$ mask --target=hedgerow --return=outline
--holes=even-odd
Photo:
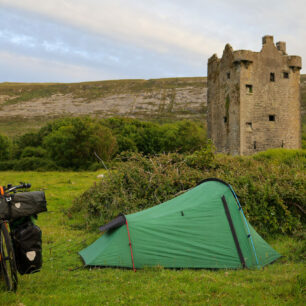
[[[12,165],[10,169],[15,169],[14,164],[6,161],[11,160],[17,161],[26,158],[41,158],[45,160],[49,160],[48,169],[54,165],[53,170],[61,169],[78,170],[97,169],[97,162],[101,159],[105,162],[109,162],[115,157],[125,151],[134,152],[139,152],[145,155],[173,152],[192,152],[200,149],[206,145],[206,135],[205,130],[201,124],[186,120],[165,124],[142,121],[135,119],[120,118],[96,119],[88,117],[75,117],[58,119],[48,123],[38,131],[27,133],[18,137],[12,142],[6,137],[0,135],[0,161],[5,161],[1,168],[5,168]],[[30,168],[35,171],[35,163],[33,163]],[[41,168],[41,163],[39,163],[37,169]]]
[[[281,233],[292,233],[301,228],[305,221],[305,206],[306,200],[305,196],[306,184],[304,167],[306,156],[305,151],[274,150],[249,157],[234,157],[221,155],[213,156],[211,147],[191,155],[173,154],[162,154],[154,157],[132,154],[125,156],[126,162],[119,163],[115,169],[109,172],[105,178],[85,192],[75,200],[74,204],[69,211],[69,215],[76,216],[84,221],[87,227],[92,229],[109,221],[120,213],[129,214],[164,202],[195,186],[202,180],[209,177],[217,177],[231,184],[236,192],[246,215],[252,225],[263,235]]]

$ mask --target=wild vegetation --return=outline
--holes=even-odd
[[[157,154],[163,152],[191,152],[200,148],[205,145],[206,139],[205,131],[202,125],[187,120],[166,124],[161,124],[133,119],[116,118],[102,119],[94,119],[87,117],[80,118],[79,117],[60,119],[50,122],[37,131],[24,134],[11,141],[5,136],[0,136],[0,170],[51,170],[68,169],[75,170],[96,169],[100,167],[98,156],[105,162],[111,162],[115,156],[125,151],[132,152],[140,152],[144,154]]]
[[[142,305],[180,305],[184,304],[235,305],[304,305],[305,299],[305,238],[300,232],[291,236],[285,235],[273,237],[267,237],[269,243],[283,256],[273,264],[259,270],[192,270],[188,269],[180,270],[165,269],[158,267],[151,269],[137,270],[136,274],[131,270],[104,268],[106,269],[91,269],[83,268],[77,252],[95,240],[100,234],[94,231],[81,230],[67,225],[72,221],[62,213],[72,205],[74,198],[80,196],[88,187],[101,180],[96,176],[106,171],[93,172],[1,172],[1,183],[17,183],[21,181],[32,182],[32,190],[45,189],[49,212],[40,214],[37,223],[43,230],[43,256],[44,262],[41,272],[35,274],[19,276],[19,288],[16,294],[3,291],[0,283],[0,305],[107,305],[121,304]]]
[[[242,204],[244,211],[251,223],[259,233],[266,236],[273,234],[291,234],[301,229],[305,223],[306,185],[305,169],[306,151],[274,149],[248,157],[235,157],[219,155],[215,156],[212,151],[212,146],[210,145],[206,148],[189,155],[174,153],[155,156],[144,156],[140,154],[133,154],[121,157],[126,161],[117,164],[115,170],[108,173],[103,180],[93,186],[76,199],[68,214],[79,215],[78,219],[83,221],[78,226],[94,228],[109,221],[120,213],[132,213],[162,203],[195,186],[205,178],[214,177],[220,178],[234,186],[236,192]]]
[[[146,122],[134,119],[113,118],[105,119],[63,118],[37,125],[39,129],[11,138],[0,136],[0,156],[1,184],[28,181],[33,184],[33,190],[45,188],[50,212],[40,215],[38,223],[43,229],[43,239],[44,265],[41,273],[20,277],[20,288],[16,294],[0,293],[0,302],[7,305],[44,303],[64,305],[81,304],[179,304],[184,303],[233,304],[303,305],[305,298],[305,197],[305,150],[293,150],[275,149],[248,157],[234,157],[215,154],[213,147],[206,139],[204,127],[198,123],[187,121],[160,124],[156,122]],[[218,271],[196,270],[166,270],[161,267],[134,272],[129,270],[109,269],[73,269],[83,266],[76,252],[98,237],[96,228],[121,213],[131,213],[163,202],[191,188],[207,177],[218,177],[230,183],[236,191],[248,219],[256,229],[284,257],[262,270],[222,270]],[[109,171],[86,172],[102,168],[93,152],[102,158],[108,167]],[[42,172],[47,170],[62,170],[58,172]],[[19,103],[15,99],[12,94],[12,103]],[[98,173],[105,176],[101,179],[97,178]],[[70,170],[83,170],[80,172],[67,172]],[[41,172],[28,172],[34,169]],[[305,146],[305,128],[303,138]],[[9,169],[16,171],[3,172]]]
[[[151,79],[147,80],[141,79],[135,79],[99,81],[93,82],[71,83],[0,83],[0,95],[10,96],[3,106],[10,104],[15,104],[21,101],[28,101],[37,98],[49,97],[55,94],[72,94],[74,98],[84,98],[89,101],[112,93],[136,93],[142,90],[146,90],[148,91],[161,88],[165,89],[178,88],[187,86],[198,87],[204,87],[206,84],[206,77],[186,77],[184,78],[173,78]]]

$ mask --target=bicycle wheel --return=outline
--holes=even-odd
[[[16,264],[14,255],[14,251],[12,245],[11,238],[8,231],[6,223],[1,223],[0,232],[0,259],[2,274],[3,274],[6,285],[8,291],[16,291],[17,289],[18,280],[17,273]]]

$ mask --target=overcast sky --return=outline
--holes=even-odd
[[[235,49],[250,49],[256,51],[261,50],[261,37],[267,34],[274,36],[274,41],[286,41],[288,54],[299,55],[306,59],[306,35],[305,0],[242,0],[218,0],[212,1],[198,0],[20,0],[0,0],[0,82],[72,82],[113,79],[150,78],[193,76],[207,76],[207,60],[214,52],[221,56],[225,44],[229,42]]]

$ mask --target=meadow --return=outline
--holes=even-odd
[[[104,171],[88,172],[1,172],[1,184],[16,183],[23,181],[32,183],[32,190],[44,189],[48,203],[48,212],[40,214],[37,223],[43,231],[43,254],[44,262],[41,272],[30,275],[19,276],[19,287],[16,293],[9,293],[0,288],[0,305],[116,305],[120,304],[141,305],[182,305],[187,304],[232,305],[304,305],[305,295],[306,274],[303,255],[305,250],[302,234],[287,235],[268,237],[267,241],[279,252],[283,255],[281,259],[261,270],[189,270],[171,270],[160,267],[135,271],[124,269],[85,269],[77,252],[88,245],[100,235],[97,231],[79,230],[76,226],[72,226],[66,211],[72,205],[74,198],[80,195],[97,181],[101,180],[96,176]]]

